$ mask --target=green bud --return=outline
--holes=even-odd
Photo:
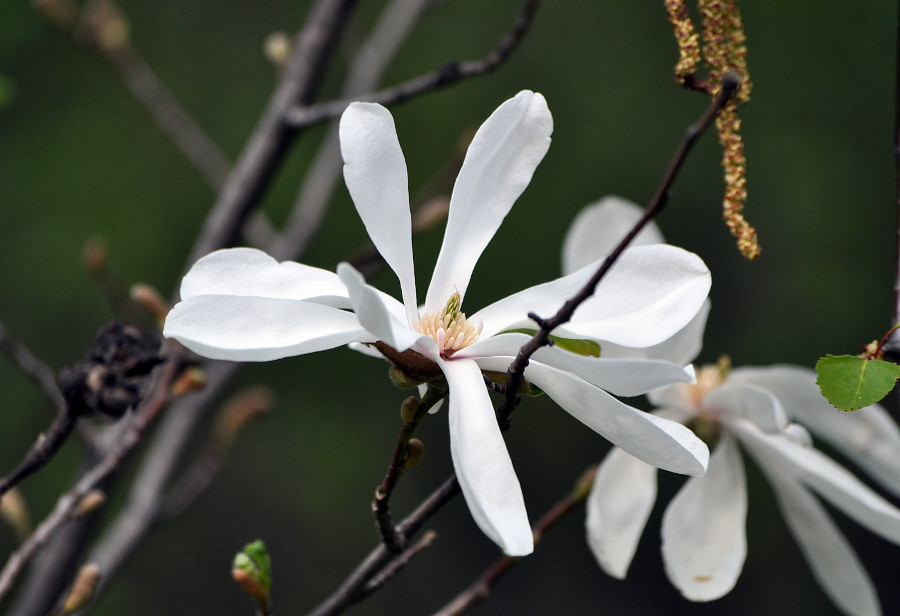
[[[263,541],[258,540],[246,545],[242,551],[235,555],[232,566],[232,577],[263,610],[268,610],[270,603],[271,573],[271,560]]]
[[[420,440],[415,438],[411,438],[407,446],[407,455],[402,467],[406,470],[410,470],[420,463],[424,456],[424,443]]]
[[[415,396],[409,396],[401,403],[401,417],[405,424],[409,424],[414,422],[419,410],[419,399]]]

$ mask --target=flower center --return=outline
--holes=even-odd
[[[703,365],[696,373],[696,384],[688,385],[689,394],[694,407],[698,409],[702,415],[704,408],[704,400],[708,394],[722,385],[726,379],[731,367],[730,357],[723,355],[715,365]]]
[[[460,312],[461,304],[461,298],[459,293],[455,292],[448,301],[445,307],[441,310],[425,314],[420,318],[419,327],[421,333],[431,336],[437,344],[441,357],[446,359],[452,356],[457,351],[470,345],[477,340],[482,330],[483,325],[480,321],[472,322],[467,321],[465,314]]]

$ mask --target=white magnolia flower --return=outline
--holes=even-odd
[[[406,166],[390,112],[376,104],[352,103],[341,118],[340,135],[346,184],[373,243],[400,280],[402,303],[368,285],[349,264],[340,264],[337,274],[295,263],[278,263],[259,251],[244,249],[221,250],[199,260],[182,282],[182,299],[167,318],[164,334],[207,357],[246,361],[262,361],[326,349],[353,342],[371,344],[413,377],[446,379],[449,386],[449,417],[453,463],[469,509],[480,528],[509,555],[526,555],[534,549],[521,490],[495,417],[481,370],[505,370],[528,336],[507,330],[534,326],[526,316],[530,310],[549,317],[591,277],[595,264],[567,276],[507,297],[467,317],[461,309],[474,265],[549,148],[552,119],[543,96],[525,91],[500,106],[475,134],[453,190],[445,236],[423,308],[418,308],[413,266]],[[691,476],[704,473],[709,449],[681,424],[635,410],[608,394],[632,396],[666,384],[692,378],[678,364],[648,359],[616,360],[581,356],[550,346],[537,353],[524,375],[567,411],[616,444],[648,463]],[[628,251],[599,286],[594,297],[579,308],[572,320],[554,334],[642,348],[661,342],[683,327],[701,308],[710,286],[709,272],[698,256],[670,246],[648,246]]]
[[[855,553],[821,504],[820,497],[867,528],[890,541],[900,544],[900,512],[836,462],[813,447],[809,432],[791,419],[799,420],[859,464],[885,486],[900,495],[900,431],[883,408],[876,405],[853,413],[842,413],[831,407],[818,391],[813,370],[794,366],[733,369],[710,366],[699,369],[696,384],[677,384],[649,394],[660,415],[692,426],[701,434],[717,442],[705,476],[689,479],[665,510],[662,526],[662,553],[668,577],[687,599],[704,602],[722,597],[733,588],[742,569],[747,550],[745,530],[747,495],[741,449],[754,459],[771,484],[785,520],[820,584],[839,608],[852,615],[881,613],[874,587]],[[601,567],[612,576],[624,579],[657,496],[657,470],[619,449],[612,450],[599,467],[587,505],[587,540]],[[671,353],[680,360],[700,347],[703,327],[694,323],[681,334],[679,343],[659,345],[657,357]],[[568,254],[577,255],[584,247],[568,245]],[[609,212],[620,207],[608,205],[597,209]],[[580,228],[575,233],[585,235],[590,229]],[[607,220],[609,227],[620,223]]]

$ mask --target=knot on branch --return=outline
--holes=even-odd
[[[99,330],[92,347],[83,361],[63,369],[59,377],[60,388],[68,404],[72,415],[79,416],[96,413],[118,419],[129,409],[136,407],[143,397],[148,379],[153,369],[165,360],[161,352],[161,339],[158,333],[145,331],[134,325],[112,322]]]

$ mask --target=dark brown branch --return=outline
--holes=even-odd
[[[360,596],[362,598],[366,597],[382,587],[390,581],[408,565],[413,558],[429,547],[437,537],[437,533],[433,531],[427,531],[422,537],[385,567],[381,571],[365,584],[364,588]]]
[[[310,612],[308,616],[326,616],[336,614],[367,597],[367,585],[395,556],[382,543],[370,552],[334,593]],[[460,487],[455,475],[451,476],[396,527],[397,531],[407,540],[416,534],[425,522],[455,496],[460,493]],[[378,589],[371,587],[370,592]]]
[[[27,477],[44,467],[57,453],[68,438],[76,424],[78,417],[65,410],[58,414],[47,430],[39,439],[19,465],[8,474],[0,480],[0,499],[11,489]]]
[[[463,62],[452,62],[437,70],[393,87],[354,100],[363,100],[388,106],[404,102],[414,97],[452,85],[462,80],[491,73],[507,60],[528,32],[539,3],[538,0],[526,0],[514,24],[496,47],[482,59]],[[307,127],[339,116],[353,100],[339,100],[306,107],[299,106],[291,110],[286,120],[295,128]]]
[[[308,104],[312,99],[347,17],[357,0],[317,0],[295,42],[293,51],[281,79],[239,159],[230,173],[216,202],[208,214],[186,263],[187,268],[202,256],[216,249],[230,245],[236,238],[245,219],[264,192],[281,163],[298,130],[284,120],[293,106]]]
[[[446,395],[446,389],[429,386],[421,400],[417,400],[415,396],[410,396],[401,404],[401,415],[404,420],[388,470],[382,482],[376,489],[372,505],[373,514],[384,545],[392,554],[401,554],[407,547],[408,536],[404,536],[393,523],[390,511],[390,499],[393,491],[406,468],[407,459],[410,452],[410,440],[419,423],[426,413]]]
[[[893,147],[895,162],[895,200],[897,233],[895,278],[894,287],[894,304],[893,325],[900,323],[900,5],[898,7],[895,60],[895,109]],[[884,351],[887,357],[893,361],[900,362],[900,332],[895,331],[884,346]]]
[[[455,616],[462,613],[487,598],[491,590],[500,580],[522,557],[515,557],[503,556],[485,570],[480,577],[433,616]],[[588,496],[597,467],[592,467],[583,473],[577,482],[573,490],[546,512],[532,527],[535,546],[537,546],[546,532],[567,515],[576,509]]]
[[[506,372],[509,380],[506,389],[506,399],[498,411],[498,421],[502,429],[508,426],[509,417],[518,404],[518,392],[524,381],[524,373],[533,354],[542,347],[551,344],[550,333],[557,327],[569,321],[577,308],[595,292],[596,287],[605,276],[631,242],[647,223],[662,211],[667,202],[671,188],[692,147],[736,92],[741,82],[741,75],[733,70],[724,75],[719,94],[697,123],[689,127],[655,194],[649,203],[642,217],[609,254],[592,277],[576,295],[567,301],[553,317],[546,320],[531,312],[528,316],[540,326],[533,338],[522,347]]]

